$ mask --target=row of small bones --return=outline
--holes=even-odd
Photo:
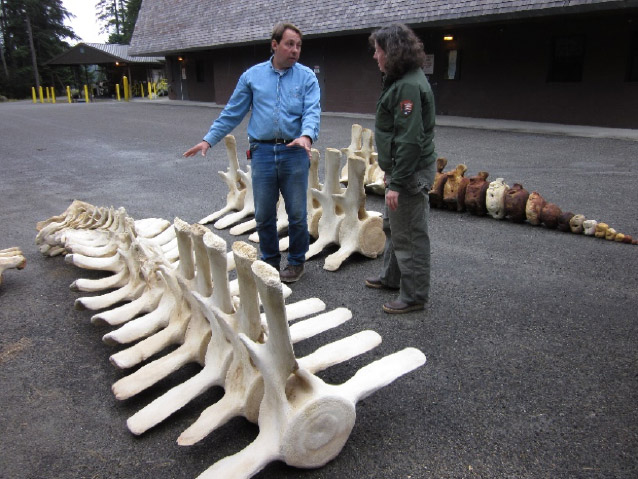
[[[345,307],[322,313],[326,305],[316,297],[286,305],[284,297],[291,291],[280,282],[277,270],[258,260],[256,248],[245,242],[235,242],[229,253],[225,241],[203,226],[175,219],[174,223],[155,218],[135,221],[122,209],[100,208],[75,200],[63,214],[38,224],[36,242],[44,255],[66,254],[65,261],[80,267],[113,273],[102,279],[77,279],[71,289],[94,292],[112,290],[103,294],[78,298],[75,303],[78,309],[103,310],[92,315],[91,322],[119,327],[102,337],[105,343],[132,345],[110,356],[112,364],[123,369],[133,367],[174,344],[179,347],[117,381],[112,388],[118,400],[132,397],[188,363],[200,363],[201,372],[163,394],[128,419],[127,425],[134,434],[143,434],[212,386],[224,386],[224,397],[203,411],[199,418],[177,438],[180,445],[192,445],[237,415],[257,423],[260,431],[255,441],[237,454],[223,458],[201,474],[200,478],[250,478],[271,461],[280,460],[297,467],[318,468],[338,455],[354,427],[356,402],[426,362],[420,350],[409,347],[365,366],[343,385],[328,385],[314,373],[369,351],[378,345],[382,339],[375,331],[364,331],[323,346],[304,358],[295,358],[293,344],[345,323],[353,316]],[[236,269],[237,280],[229,281],[228,271]],[[321,314],[288,325],[292,321],[317,313]]]
[[[517,182],[510,188],[501,177],[488,183],[488,173],[483,171],[472,177],[466,178],[467,165],[459,164],[452,171],[444,172],[447,162],[446,158],[438,158],[435,183],[429,192],[431,206],[435,208],[447,208],[458,212],[466,211],[478,215],[488,215],[496,219],[507,218],[516,222],[526,221],[533,226],[543,224],[547,227],[630,244],[638,244],[638,240],[617,231],[606,223],[587,218],[582,214],[562,211],[556,204],[548,202],[537,192],[530,193]],[[313,149],[308,197],[309,229],[312,236],[318,239],[308,252],[307,259],[317,254],[325,247],[333,243],[342,245],[339,227],[343,212],[339,196],[342,191],[340,183],[349,184],[354,181],[360,194],[359,205],[365,205],[365,191],[380,195],[384,194],[383,172],[377,162],[373,132],[356,124],[352,124],[350,146],[341,149],[341,155],[334,149],[326,149],[326,182],[322,189],[318,189],[317,166],[319,153]],[[226,172],[218,172],[226,182],[230,190],[225,207],[201,220],[200,224],[206,224],[229,212],[234,212],[214,223],[214,228],[223,229],[253,213],[252,192],[250,184],[250,166],[247,174],[239,169],[234,138],[230,137],[227,141],[229,167]],[[357,240],[359,245],[373,245],[358,251],[373,258],[374,247],[381,245],[381,235],[377,233],[378,223],[374,223]],[[255,227],[253,220],[231,228],[231,234],[241,234]],[[327,257],[325,268],[331,270],[338,268],[344,255],[337,255],[340,259],[337,265],[336,258]],[[287,226],[285,211],[282,206],[278,212],[278,226],[281,231]],[[361,159],[355,170],[350,167],[352,156]],[[348,160],[339,175],[338,170],[341,156]],[[279,244],[282,251],[287,248],[287,237]],[[368,218],[378,216],[377,212],[366,212]],[[355,219],[351,205],[349,219]],[[258,241],[254,233],[249,239]],[[317,231],[317,223],[323,228]],[[343,231],[352,231],[349,227]]]
[[[520,183],[516,183],[510,188],[501,177],[491,182],[487,181],[488,173],[483,171],[472,177],[464,177],[467,168],[465,164],[458,164],[454,170],[447,172],[443,171],[448,161],[444,158],[438,158],[437,163],[437,171],[434,185],[429,194],[431,206],[437,208],[445,208],[460,212],[466,211],[479,216],[488,215],[496,219],[508,219],[514,222],[527,222],[532,225],[543,225],[551,229],[591,236],[621,243],[638,244],[638,240],[629,235],[618,232],[606,223],[587,218],[582,214],[575,214],[571,212],[563,212],[556,204],[548,202],[537,192],[529,193]]]

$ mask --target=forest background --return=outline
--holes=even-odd
[[[52,86],[58,91],[62,91],[70,84],[75,84],[79,72],[72,67],[47,66],[47,62],[70,48],[70,41],[79,39],[73,29],[65,25],[64,20],[74,16],[63,7],[62,0],[0,0],[0,100],[13,99],[22,99],[31,97],[31,87],[38,89],[41,85]],[[107,43],[128,44],[133,32],[142,0],[95,0],[96,17],[102,33],[109,33]]]

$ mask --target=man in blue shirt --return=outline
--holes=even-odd
[[[318,137],[320,120],[320,92],[318,82],[313,71],[298,63],[302,43],[300,30],[292,24],[281,23],[274,26],[271,38],[271,47],[273,54],[268,61],[255,65],[243,73],[228,103],[201,142],[184,153],[184,157],[192,157],[200,151],[203,157],[208,150],[233,130],[251,109],[251,115],[247,129],[252,159],[252,179],[256,221],[262,260],[279,270],[281,258],[276,223],[277,202],[280,193],[284,200],[289,222],[289,243],[288,266],[279,274],[283,282],[295,282],[303,275],[305,258],[309,244],[309,235],[307,223],[307,196],[310,147]]]

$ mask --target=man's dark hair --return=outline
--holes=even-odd
[[[369,38],[370,45],[374,47],[376,43],[386,54],[385,72],[388,79],[395,80],[401,77],[406,73],[415,69],[424,67],[425,62],[425,54],[423,44],[413,31],[405,25],[401,24],[394,24],[389,26],[380,28],[372,33]]]
[[[274,39],[278,44],[283,37],[285,31],[289,29],[293,31],[298,34],[301,39],[302,35],[301,30],[295,25],[291,23],[286,23],[282,22],[276,24],[273,29],[271,36],[271,43]]]

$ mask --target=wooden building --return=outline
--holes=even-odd
[[[131,55],[166,56],[171,98],[226,103],[240,75],[248,67],[269,57],[269,38],[273,24],[283,20],[295,23],[304,33],[301,63],[313,68],[320,82],[323,111],[363,113],[373,113],[380,90],[380,74],[368,43],[368,35],[377,27],[399,22],[410,25],[423,41],[429,60],[426,71],[435,92],[437,114],[627,128],[638,128],[638,1],[588,0],[554,1],[530,0],[450,0],[352,0],[298,1],[232,0],[228,2],[144,0],[130,46]]]

